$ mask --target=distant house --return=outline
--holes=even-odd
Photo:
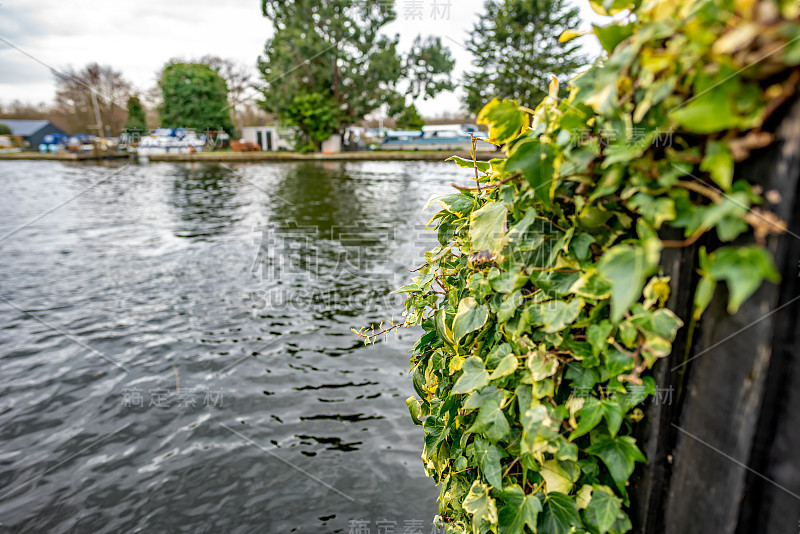
[[[11,129],[12,135],[22,137],[26,148],[31,148],[35,149],[42,143],[43,139],[46,135],[57,134],[66,134],[63,130],[46,120],[20,120],[0,119],[0,123],[5,124]]]
[[[263,151],[293,150],[293,145],[291,139],[293,136],[293,130],[274,126],[247,126],[242,128],[242,140],[258,144]]]

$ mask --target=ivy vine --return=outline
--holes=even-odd
[[[721,281],[727,286],[731,314],[766,280],[779,280],[764,238],[785,232],[785,224],[763,207],[763,192],[744,178],[734,180],[734,164],[774,139],[761,125],[794,94],[800,77],[800,14],[796,0],[591,1],[598,13],[617,16],[606,26],[593,28],[608,57],[574,80],[568,98],[559,101],[557,83],[536,110],[520,108],[516,102],[494,100],[481,111],[478,122],[488,125],[490,141],[503,147],[506,157],[486,162],[453,158],[457,165],[475,170],[476,184],[436,199],[442,208],[429,223],[440,241],[412,282],[397,290],[407,294],[404,326],[421,326],[423,333],[413,349],[411,368],[416,396],[406,401],[413,419],[424,431],[423,461],[427,472],[441,487],[438,518],[451,533],[622,533],[630,531],[628,483],[637,463],[647,462],[631,433],[644,414],[639,405],[657,389],[648,369],[670,353],[682,320],[667,307],[672,285],[659,266],[663,248],[717,242],[715,250],[699,247],[699,275],[691,322],[700,318]],[[753,245],[726,244],[749,232],[755,237]],[[368,342],[386,332],[363,329],[358,334]],[[661,239],[667,234],[681,233],[682,239]],[[561,40],[577,37],[576,32],[566,32]]]

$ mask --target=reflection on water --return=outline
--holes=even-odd
[[[411,331],[384,345],[364,349],[349,328],[387,319],[402,308],[391,290],[403,282],[432,237],[416,232],[425,221],[419,210],[433,193],[447,192],[450,182],[469,178],[461,169],[430,163],[344,163],[218,166],[158,164],[128,167],[106,182],[109,168],[48,162],[1,162],[0,233],[4,235],[78,193],[76,199],[0,243],[0,429],[0,524],[19,532],[348,532],[350,520],[394,520],[400,533],[406,524],[434,517],[436,490],[420,466],[421,430],[412,426],[403,400],[413,393],[407,373]]]
[[[236,199],[239,186],[237,174],[228,167],[215,165],[201,165],[195,166],[173,165],[172,169],[173,179],[169,203],[178,215],[180,221],[175,233],[180,237],[206,239],[228,232],[240,218],[241,199]]]

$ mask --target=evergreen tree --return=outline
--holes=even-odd
[[[201,131],[209,129],[232,131],[232,127],[228,107],[228,90],[226,82],[216,71],[207,65],[196,63],[170,63],[164,68],[159,83],[164,98],[159,110],[163,127],[186,127]]]
[[[127,103],[128,117],[125,127],[126,130],[143,132],[147,130],[146,119],[146,114],[143,106],[138,96],[130,96]]]
[[[397,129],[404,130],[421,130],[425,123],[425,122],[420,115],[417,108],[414,104],[412,104],[405,108],[402,113],[398,116],[396,124]]]
[[[348,126],[359,122],[369,113],[387,104],[389,116],[397,116],[406,106],[406,98],[431,97],[442,90],[453,89],[450,79],[453,63],[449,50],[443,46],[440,39],[416,40],[410,53],[403,57],[397,50],[399,37],[382,35],[381,29],[397,17],[392,3],[385,0],[262,0],[262,12],[272,23],[275,33],[266,43],[258,65],[263,81],[261,88],[264,97],[261,104],[266,111],[274,113],[284,122],[292,122],[302,129],[308,120],[297,120],[297,113],[290,113],[290,108],[307,118],[306,107],[309,102],[335,102],[336,120],[325,121],[329,128],[329,135],[342,132]],[[315,128],[301,132],[307,141],[324,133]],[[322,114],[327,117],[329,108],[327,104]]]
[[[486,13],[476,24],[467,45],[474,57],[473,62],[475,69],[465,75],[466,105],[471,112],[476,113],[494,97],[515,99],[525,106],[534,107],[546,96],[551,77],[555,75],[564,88],[570,76],[586,63],[586,59],[579,51],[580,46],[574,42],[559,43],[558,38],[564,30],[577,28],[580,21],[578,8],[569,6],[567,0],[487,0],[485,4]]]

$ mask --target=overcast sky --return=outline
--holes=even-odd
[[[78,69],[91,62],[111,65],[143,92],[156,85],[156,72],[172,57],[195,58],[208,54],[233,59],[253,67],[267,37],[271,34],[270,22],[261,15],[259,0],[139,0],[128,2],[101,0],[82,0],[78,3],[58,0],[0,0],[0,36],[33,57],[29,57],[0,40],[0,103],[6,105],[16,99],[31,103],[52,102],[55,90],[54,78],[47,67],[59,70],[69,66]],[[406,50],[417,34],[440,36],[453,53],[457,61],[455,76],[459,80],[462,72],[470,67],[470,56],[462,45],[482,10],[483,0],[395,0],[398,18],[384,29],[387,34],[400,34],[402,48]],[[436,115],[444,111],[457,111],[460,105],[459,94],[447,93],[419,104],[423,115]],[[600,19],[589,9],[587,0],[573,0],[581,9],[585,26]],[[598,48],[591,36],[582,38],[588,51],[596,55]],[[421,5],[421,14],[414,14],[413,4]]]

